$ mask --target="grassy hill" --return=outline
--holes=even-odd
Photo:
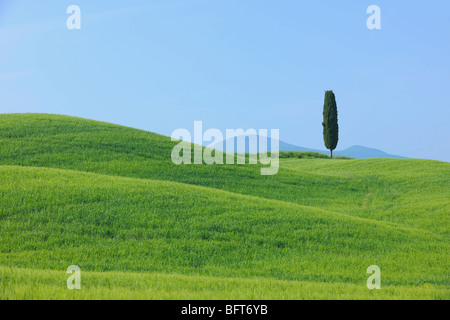
[[[436,161],[404,159],[335,160],[294,158],[281,159],[279,174],[272,176],[260,176],[260,165],[174,165],[169,159],[174,143],[167,137],[126,127],[72,117],[40,114],[7,114],[0,117],[0,298],[85,298],[94,297],[115,298],[321,298],[429,298],[446,299],[450,297],[449,259],[450,164]],[[69,291],[65,286],[67,267],[74,264],[82,268],[83,290]],[[382,290],[366,289],[366,267],[375,264],[381,267],[382,273]]]

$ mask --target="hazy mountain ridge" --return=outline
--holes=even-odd
[[[402,156],[390,154],[378,149],[372,148],[367,147],[359,145],[354,145],[354,146],[341,150],[332,152],[335,155],[346,156],[359,159],[380,158],[404,159],[408,158]],[[278,148],[279,151],[304,151],[317,152],[327,154],[329,154],[329,151],[298,146],[280,140]],[[245,148],[242,148],[242,146],[238,146],[237,139],[238,138],[234,138],[234,152],[247,153],[249,152],[249,137],[247,137],[245,141]],[[227,144],[231,143],[231,139],[226,140],[215,143],[213,143],[212,148],[219,150],[226,151]],[[267,139],[267,149],[261,149],[261,152],[268,151],[272,151],[272,141],[269,136]],[[256,140],[258,141],[258,145],[257,149],[260,153],[259,142],[259,136],[256,136]]]

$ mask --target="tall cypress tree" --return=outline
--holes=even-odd
[[[325,147],[330,151],[330,158],[332,158],[332,152],[336,147],[338,143],[338,134],[339,130],[338,127],[337,110],[337,106],[334,93],[330,90],[325,92],[324,106],[323,111],[323,135]]]

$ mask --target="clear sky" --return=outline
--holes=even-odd
[[[450,1],[362,0],[314,0],[308,1],[288,0],[130,0],[124,1],[50,0],[42,1],[0,0],[0,113],[33,112],[66,114],[116,123],[168,135],[178,128],[193,130],[193,120],[202,120],[204,128],[280,129],[280,140],[305,147],[323,149],[322,114],[324,90],[335,91],[338,105],[340,130],[339,150],[358,144],[409,157],[450,161]],[[70,30],[66,27],[67,7],[73,3],[81,7],[81,30]],[[381,30],[368,30],[366,8],[373,3],[381,8]]]

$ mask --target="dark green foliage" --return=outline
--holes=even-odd
[[[324,106],[323,111],[323,134],[325,147],[330,151],[330,158],[332,158],[332,152],[336,147],[338,143],[338,131],[339,133],[337,114],[337,106],[334,93],[330,90],[325,92]]]

